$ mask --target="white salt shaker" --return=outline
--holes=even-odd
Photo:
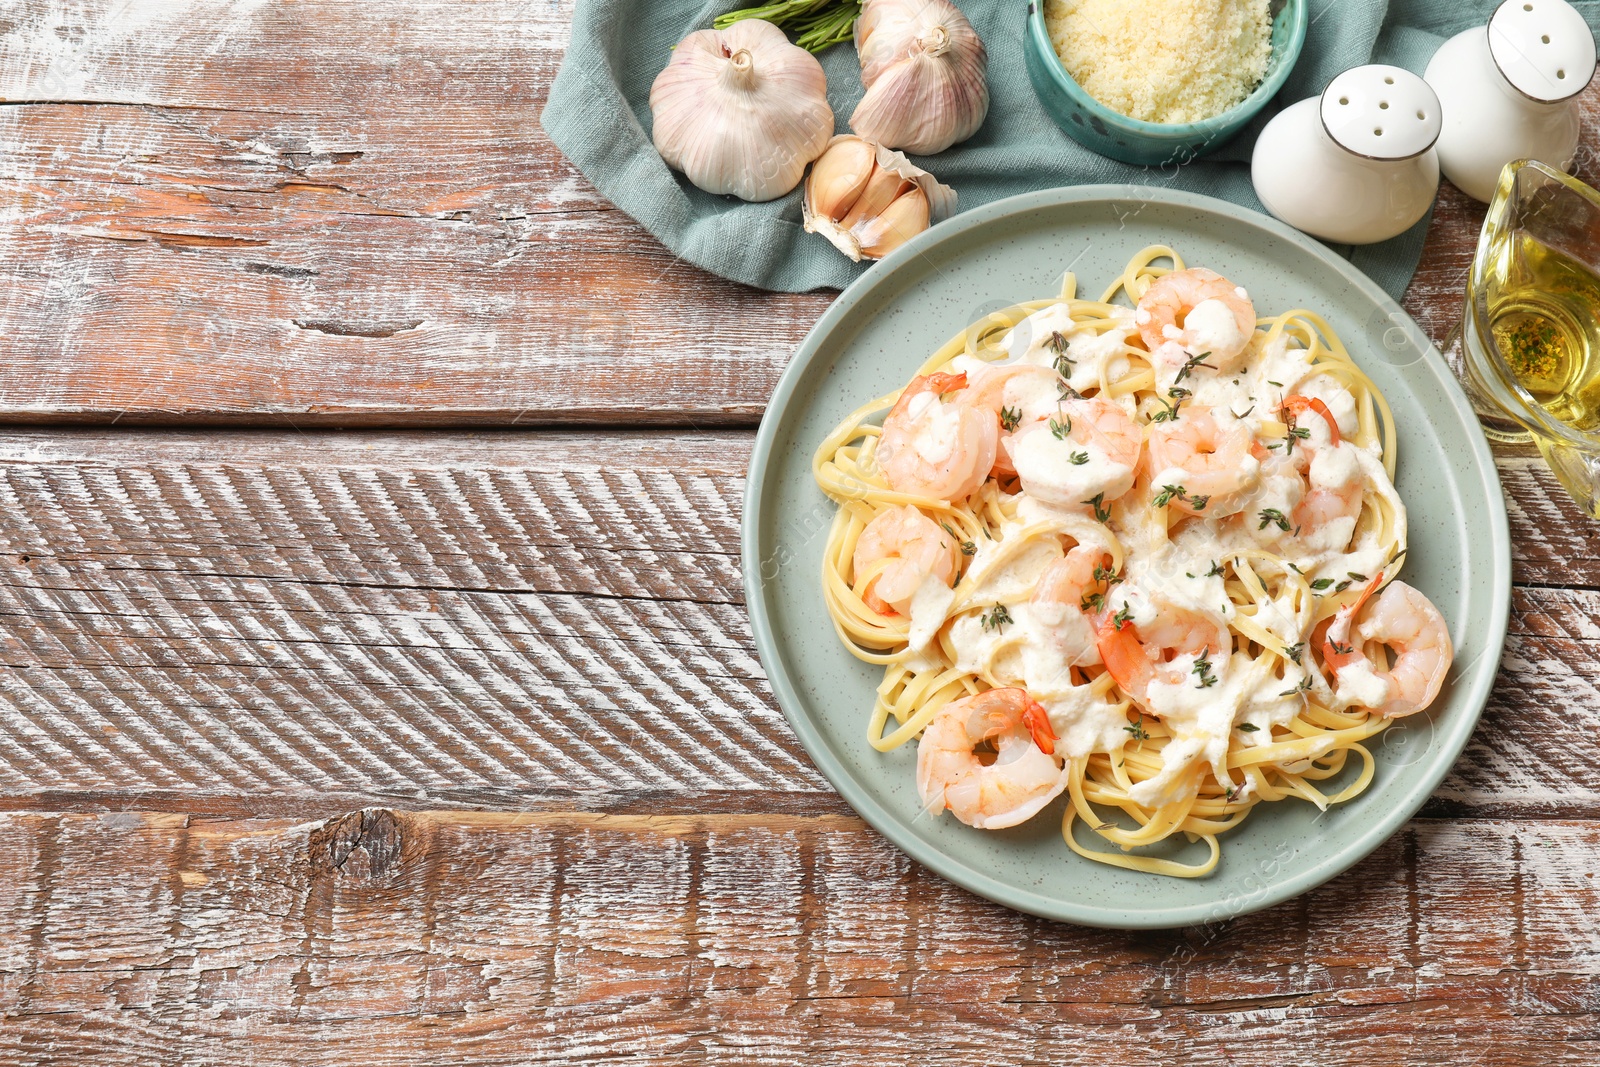
[[[1440,101],[1422,78],[1400,67],[1375,64],[1348,69],[1333,79],[1319,98],[1302,100],[1276,115],[1260,133],[1252,157],[1252,178],[1257,196],[1273,215],[1307,233],[1334,243],[1365,244],[1385,240],[1406,231],[1426,214],[1437,192],[1440,165],[1433,147],[1441,129]]]
[[[1593,76],[1597,62],[1594,37],[1583,17],[1566,0],[1505,0],[1494,12],[1487,25],[1456,34],[1438,50],[1424,74],[1442,102],[1444,123],[1437,149],[1444,175],[1470,196],[1486,203],[1493,197],[1503,165],[1515,159],[1535,159],[1562,170],[1570,170],[1579,141],[1580,119],[1577,97]]]

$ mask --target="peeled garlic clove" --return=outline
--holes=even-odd
[[[858,137],[837,137],[816,161],[807,183],[806,202],[809,210],[836,221],[858,200],[873,175],[877,147]]]
[[[821,234],[853,260],[880,258],[901,244],[954,212],[956,195],[926,171],[911,164],[903,154],[849,135],[834,138],[812,169],[803,206],[805,230]]]
[[[864,0],[854,31],[866,92],[849,121],[854,132],[888,147],[923,155],[937,153],[971,136],[982,126],[989,104],[986,49],[966,17],[948,0]]]
[[[927,229],[929,224],[929,207],[927,197],[919,187],[911,185],[908,192],[894,200],[883,212],[863,222],[853,231],[864,257],[872,259],[882,258],[917,234]]]
[[[791,44],[781,29],[763,20],[745,19],[724,30],[699,30],[685,37],[651,87],[650,101],[655,147],[668,165],[684,173],[694,186],[716,195],[730,193],[749,201],[767,201],[783,195],[798,185],[807,165],[823,151],[833,133],[834,117],[826,98],[826,80],[820,63],[808,52]]]
[[[914,185],[895,172],[881,168],[875,167],[861,194],[838,221],[842,229],[852,229],[864,220],[873,218],[887,209],[896,198]]]

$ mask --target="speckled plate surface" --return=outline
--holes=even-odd
[[[760,657],[787,718],[820,770],[867,821],[916,860],[963,887],[1013,908],[1055,919],[1109,927],[1163,927],[1214,921],[1276,904],[1328,880],[1370,853],[1417,811],[1461,752],[1490,693],[1508,621],[1511,573],[1506,511],[1495,468],[1468,404],[1442,359],[1407,315],[1371,281],[1324,247],[1272,219],[1215,199],[1143,187],[1089,186],[1027,194],[970,211],[922,235],[877,265],[841,295],[806,338],[776,389],[755,445],[746,499],[742,552],[746,592]],[[1174,246],[1191,264],[1215,269],[1248,289],[1264,315],[1303,305],[1324,315],[1389,399],[1399,424],[1398,487],[1410,510],[1410,554],[1403,576],[1439,605],[1457,645],[1455,667],[1431,711],[1402,721],[1371,742],[1378,764],[1375,781],[1360,798],[1324,813],[1299,800],[1260,805],[1241,829],[1223,836],[1221,864],[1208,878],[1182,880],[1116,869],[1077,857],[1060,838],[1061,800],[1021,828],[990,833],[919,814],[914,779],[915,745],[880,755],[865,740],[866,721],[881,670],[856,660],[837,642],[819,588],[820,561],[833,506],[812,481],[811,456],[825,434],[860,403],[903,384],[932,350],[984,314],[1024,299],[1053,296],[1065,268],[1077,272],[1081,292],[1099,293],[1137,249],[1154,242]],[[1167,854],[1194,861],[1205,854],[1201,845],[1176,845]]]

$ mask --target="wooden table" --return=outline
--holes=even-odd
[[[1474,740],[1422,815],[1351,873],[1291,903],[1214,927],[1134,935],[1049,924],[987,904],[910,864],[840,802],[794,741],[764,683],[740,600],[739,500],[753,429],[786,358],[831,296],[761,294],[686,267],[598,196],[550,145],[535,121],[565,45],[571,0],[5,0],[0,23],[0,716],[0,1062],[7,1064],[255,1064],[592,1061],[1148,1064],[1592,1064],[1600,1059],[1600,538],[1529,451],[1498,451],[1516,543],[1515,610],[1497,689]],[[1482,209],[1446,187],[1407,307],[1437,341],[1451,324]]]

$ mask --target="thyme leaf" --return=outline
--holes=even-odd
[[[1004,604],[996,604],[990,611],[983,614],[980,618],[982,628],[985,632],[992,629],[999,632],[1004,626],[1015,622]]]
[[[1257,530],[1264,530],[1270,525],[1277,525],[1282,532],[1289,532],[1291,528],[1289,521],[1279,509],[1267,508],[1259,512],[1260,525]]]

